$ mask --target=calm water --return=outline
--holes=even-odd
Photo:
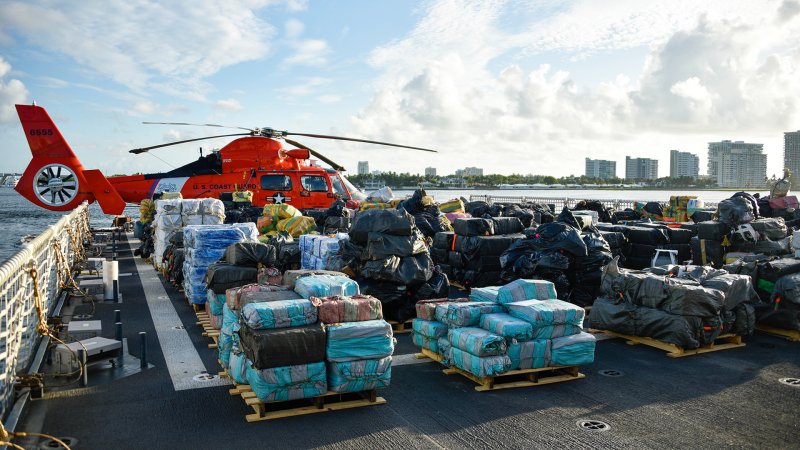
[[[432,190],[427,192],[440,202],[463,196],[468,199],[470,195],[515,196],[581,199],[611,199],[667,201],[671,195],[695,195],[706,201],[717,202],[730,197],[734,191],[674,191],[652,190],[553,190]],[[46,210],[30,203],[12,189],[0,188],[0,225],[3,231],[0,235],[0,262],[5,260],[18,250],[17,244],[22,236],[32,234],[39,234],[47,227],[57,222],[64,213]],[[104,215],[95,202],[90,208],[93,226],[105,227],[111,225],[111,217]],[[395,196],[409,195],[414,191],[402,190],[395,190]],[[138,210],[126,210],[126,213],[137,216]],[[769,193],[764,191],[762,195]]]

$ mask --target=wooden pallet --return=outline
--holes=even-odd
[[[585,375],[579,372],[578,366],[560,366],[535,369],[526,369],[510,371],[502,374],[489,377],[480,377],[455,367],[450,367],[442,371],[446,375],[459,374],[479,384],[479,386],[475,386],[475,390],[480,392],[525,387],[530,387],[575,380],[585,378]]]
[[[795,342],[800,341],[800,331],[770,327],[765,325],[758,324],[754,327],[759,331],[784,338],[790,341]]]
[[[220,330],[218,330],[212,326],[210,317],[208,315],[204,310],[200,311],[196,311],[196,315],[199,320],[195,323],[203,328],[202,336],[211,338],[214,343],[208,344],[208,348],[214,349],[218,348],[218,343],[220,332]]]
[[[428,358],[440,363],[443,363],[444,357],[430,350],[425,348],[421,348],[420,353],[415,353],[415,358],[419,359]]]
[[[700,347],[696,349],[685,349],[677,345],[657,340],[652,338],[627,335],[607,330],[596,330],[610,336],[625,339],[628,345],[645,345],[667,351],[667,356],[675,358],[705,353],[734,348],[744,347],[746,344],[742,342],[742,337],[737,335],[729,334],[722,335],[717,338],[714,343]],[[723,341],[717,345],[718,341]]]
[[[402,323],[395,321],[386,321],[392,326],[393,334],[397,334],[410,333],[412,330],[412,319]]]

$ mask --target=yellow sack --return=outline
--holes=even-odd
[[[301,216],[299,217],[294,217],[280,220],[277,225],[277,230],[280,232],[286,232],[296,238],[304,234],[308,234],[311,232],[316,231],[316,223],[314,218],[307,216]]]
[[[439,205],[440,211],[444,213],[465,213],[465,206],[462,200],[458,199],[454,199],[449,201],[448,201]]]
[[[259,233],[267,233],[271,231],[275,230],[276,225],[276,221],[275,221],[273,216],[263,216],[258,218],[256,223]]]
[[[389,204],[392,208],[396,208],[400,203],[408,198],[408,197],[404,198],[398,198],[392,199],[389,203]]]
[[[155,202],[150,199],[145,199],[140,202],[139,208],[140,212],[140,222],[144,224],[152,221],[154,217],[155,213]]]
[[[253,191],[243,191],[239,192],[232,192],[232,198],[234,202],[245,203],[252,203],[253,197]]]
[[[394,207],[389,203],[374,202],[366,201],[361,203],[360,208],[361,212],[362,211],[374,209],[391,209]]]
[[[299,211],[291,205],[287,204],[265,204],[263,211],[263,216],[272,216],[278,219],[286,219],[294,217],[299,217],[303,215]]]

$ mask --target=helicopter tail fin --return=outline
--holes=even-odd
[[[108,214],[121,214],[126,204],[103,175],[98,171],[86,171],[44,108],[34,105],[15,105],[33,157],[15,189],[28,200],[41,207],[52,210],[61,211],[72,210],[84,201],[92,202],[98,200],[103,211]]]

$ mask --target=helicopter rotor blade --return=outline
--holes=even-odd
[[[142,122],[143,124],[166,125],[194,126],[216,127],[221,128],[239,129],[249,131],[254,134],[257,130],[249,128],[236,126],[232,126],[216,124],[202,124],[179,122]]]
[[[312,155],[331,166],[334,170],[341,171],[347,171],[344,167],[337,163],[336,163],[318,152],[296,141],[290,139],[284,138],[284,141],[299,148],[306,150]]]
[[[292,135],[326,139],[337,140],[341,140],[374,144],[390,146],[402,148],[412,149],[429,152],[438,152],[435,150],[418,147],[396,144],[386,142],[353,138],[317,134],[297,133],[285,131],[281,133],[284,135]]]
[[[146,152],[153,149],[165,147],[184,143],[216,138],[226,137],[241,136],[250,136],[252,133],[235,133],[237,134],[218,135],[178,141],[148,147],[140,148],[129,150],[130,153],[136,154],[140,154]]]

